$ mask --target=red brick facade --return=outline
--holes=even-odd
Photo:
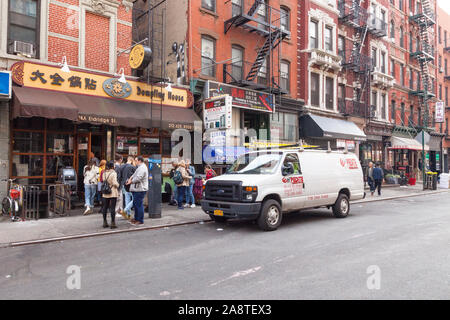
[[[224,30],[224,22],[232,17],[232,1],[216,1],[216,6],[215,13],[201,7],[201,0],[192,0],[188,2],[190,17],[188,14],[190,32],[187,33],[192,37],[188,41],[191,46],[189,61],[191,61],[188,74],[189,79],[196,78],[206,80],[212,80],[223,82],[223,63],[218,63],[215,77],[204,76],[201,72],[201,58],[202,36],[206,36],[215,40],[216,46],[216,52],[215,61],[220,62],[231,59],[231,54],[232,46],[237,46],[243,49],[245,61],[251,63],[256,59],[258,50],[264,43],[264,38],[256,33],[252,33],[241,28],[231,28],[225,35]],[[273,71],[276,76],[278,73],[278,61],[282,60],[289,63],[289,92],[288,96],[294,98],[298,98],[298,88],[296,68],[297,62],[296,56],[298,31],[296,27],[297,23],[297,1],[293,0],[273,0],[268,4],[275,9],[273,14],[280,16],[275,11],[283,7],[289,11],[289,24],[291,37],[281,42],[281,56],[277,47],[273,52]],[[244,11],[248,11],[251,6],[255,1],[249,0],[242,0]]]
[[[63,56],[67,56],[68,65],[108,72],[115,72],[124,67],[125,74],[130,75],[131,70],[128,64],[128,53],[122,53],[116,57],[116,67],[110,60],[110,56],[117,54],[111,50],[122,51],[132,45],[132,8],[123,4],[123,0],[115,9],[118,14],[112,15],[107,11],[97,10],[93,7],[89,7],[89,2],[78,0],[60,0],[56,2],[49,2],[48,33],[48,61],[57,63],[61,62]],[[111,43],[111,32],[115,33],[116,37],[115,43]],[[115,25],[110,23],[112,18],[116,21]]]
[[[450,121],[450,98],[449,94],[450,86],[450,36],[450,15],[438,6],[437,10],[438,30],[437,39],[438,37],[437,43],[438,53],[437,51],[438,61],[441,56],[442,70],[439,70],[437,78],[439,83],[442,87],[442,97],[441,101],[443,101],[446,108],[446,112],[445,121],[442,125],[438,124],[439,132],[446,134],[445,138],[443,140],[443,150],[447,149],[447,155],[450,150],[450,129],[449,125]]]

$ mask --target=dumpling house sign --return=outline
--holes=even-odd
[[[100,73],[83,72],[71,67],[69,72],[64,72],[58,67],[35,63],[25,62],[18,62],[12,66],[11,70],[14,83],[20,86],[34,88],[79,94],[133,101],[137,102],[161,104],[164,106],[187,108],[191,107],[193,103],[193,97],[188,89],[172,87],[170,92],[158,85],[152,85],[132,80],[128,80],[124,83],[119,82],[117,78]]]

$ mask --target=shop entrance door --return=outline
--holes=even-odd
[[[84,168],[87,164],[90,158],[94,155],[99,161],[106,158],[104,146],[104,140],[102,134],[88,133],[78,133],[77,138],[77,158],[78,180],[78,192],[84,192],[84,177],[83,172]]]

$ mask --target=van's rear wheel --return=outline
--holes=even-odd
[[[282,218],[281,206],[277,201],[273,200],[268,200],[263,203],[262,207],[261,212],[257,220],[259,228],[265,231],[274,231],[280,226]]]
[[[342,193],[341,193],[332,208],[334,216],[337,218],[344,218],[348,216],[350,211],[350,204],[348,196]]]

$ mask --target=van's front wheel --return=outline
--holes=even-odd
[[[347,217],[350,211],[350,204],[348,196],[342,193],[341,193],[332,208],[334,216],[337,218],[343,218]]]
[[[265,231],[274,231],[280,226],[282,218],[281,206],[277,201],[273,200],[268,200],[263,203],[262,207],[261,212],[257,220],[259,228]]]

